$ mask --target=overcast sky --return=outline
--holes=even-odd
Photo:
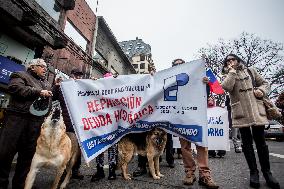
[[[178,58],[182,58],[187,61],[195,59],[197,53],[200,48],[205,47],[209,44],[213,44],[217,42],[219,38],[230,39],[236,38],[244,31],[255,34],[264,39],[271,39],[276,42],[284,43],[284,0],[99,0],[98,12],[97,15],[104,17],[110,28],[118,41],[132,40],[139,36],[146,43],[150,44],[152,49],[152,56],[157,69],[158,70],[169,68],[173,59]],[[95,13],[96,4],[96,0],[86,0]]]

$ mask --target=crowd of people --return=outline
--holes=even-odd
[[[34,59],[27,65],[27,71],[16,72],[12,74],[8,88],[11,95],[10,103],[6,113],[7,117],[3,128],[1,128],[0,143],[0,189],[7,189],[9,182],[9,175],[13,159],[16,153],[18,153],[16,168],[12,181],[12,188],[17,189],[24,188],[25,180],[30,168],[32,158],[35,152],[37,139],[39,137],[41,126],[47,113],[36,114],[30,108],[38,100],[45,101],[46,107],[37,106],[35,109],[50,107],[51,100],[59,100],[67,132],[74,132],[74,131],[60,87],[60,78],[56,80],[53,87],[47,82],[45,77],[47,70],[47,66],[43,59]],[[229,115],[229,123],[234,131],[232,138],[234,142],[235,153],[243,152],[250,172],[250,186],[254,188],[260,188],[259,175],[253,145],[253,139],[255,143],[262,172],[268,186],[275,189],[281,188],[278,182],[273,176],[270,169],[269,152],[264,136],[264,126],[268,121],[263,103],[261,99],[268,94],[270,88],[268,83],[255,69],[246,67],[243,60],[233,54],[229,54],[224,60],[222,72],[224,79],[222,82],[222,87],[228,94],[230,100],[227,104]],[[197,179],[195,172],[198,167],[199,177],[198,183],[208,188],[219,188],[218,184],[213,180],[208,161],[208,148],[196,145],[197,155],[195,160],[191,146],[191,142],[184,139],[180,138],[181,151],[180,156],[183,160],[185,175],[183,182],[186,185],[192,185]],[[108,179],[112,180],[116,179],[115,169],[117,162],[117,146],[113,145],[108,151],[109,174]],[[95,182],[105,177],[104,168],[104,155],[103,153],[96,158],[97,170],[91,178],[91,182]],[[174,153],[172,139],[169,133],[166,148],[166,160],[170,168],[175,168],[173,155]],[[147,173],[147,158],[138,155],[138,168],[134,171],[133,176],[140,176]],[[72,172],[72,178],[82,180],[84,177],[79,170],[81,162],[81,155],[77,160]],[[275,104],[282,110],[282,122],[283,124],[284,104],[284,94],[282,92]],[[214,99],[209,96],[208,83],[208,77],[203,77],[203,82],[207,87],[208,107],[215,105]],[[77,69],[71,71],[71,78],[76,79],[82,79],[83,73]],[[237,138],[237,128],[239,128],[242,142],[242,148],[240,148],[236,142]],[[176,59],[172,62],[172,66],[178,66],[186,62],[181,59]],[[251,84],[255,79],[256,87]],[[250,76],[249,72],[252,72],[253,78]],[[217,152],[218,155],[225,152]]]

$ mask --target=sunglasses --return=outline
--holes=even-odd
[[[229,62],[237,60],[236,58],[229,58],[231,59],[227,59],[226,62],[226,63],[230,63]]]

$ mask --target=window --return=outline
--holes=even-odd
[[[52,18],[57,21],[59,20],[60,12],[60,7],[57,1],[55,0],[34,0],[52,17]]]
[[[96,63],[100,63],[99,64],[104,66],[105,67],[109,66],[108,65],[108,61],[101,56],[97,51],[94,51],[94,54],[93,59]]]
[[[119,75],[119,74],[113,66],[111,66],[111,73],[114,75]]]
[[[86,51],[87,41],[77,30],[73,24],[67,20],[66,25],[64,31],[65,34],[70,38],[79,46],[85,51]]]
[[[133,64],[133,66],[136,70],[138,68],[138,64]]]
[[[140,69],[145,69],[145,63],[141,63],[140,65]]]
[[[145,55],[141,54],[140,57],[140,61],[145,61]]]

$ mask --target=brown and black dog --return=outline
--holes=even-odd
[[[138,154],[143,156],[147,156],[150,172],[154,179],[159,179],[164,176],[160,173],[159,164],[159,158],[163,152],[166,144],[167,137],[167,133],[163,130],[158,128],[155,128],[150,131],[142,133],[132,133],[127,135],[120,140],[118,144],[119,165],[121,168],[124,179],[129,180],[131,179],[130,174],[128,174],[128,165],[132,158],[134,154],[138,153]]]
[[[70,179],[72,171],[72,168],[79,153],[79,148],[78,143],[76,137],[74,133],[66,133],[66,127],[63,121],[62,113],[59,104],[52,109],[50,114],[45,120],[41,128],[41,133],[37,141],[37,145],[35,154],[32,160],[31,167],[26,179],[25,185],[25,189],[31,189],[35,179],[37,173],[41,167],[54,167],[56,170],[56,174],[55,179],[51,188],[56,189],[63,173],[66,168],[66,176],[60,187],[61,189],[66,187]]]

